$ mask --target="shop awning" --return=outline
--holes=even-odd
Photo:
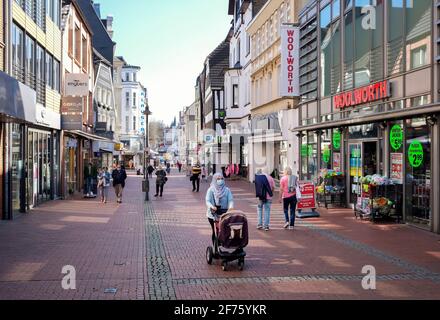
[[[65,130],[65,132],[76,135],[80,136],[89,140],[98,141],[111,141],[107,139],[106,138],[95,135],[78,130]]]
[[[407,108],[402,110],[396,111],[390,111],[368,115],[357,118],[345,119],[341,120],[329,121],[317,124],[306,126],[302,126],[291,129],[290,130],[294,132],[307,131],[312,131],[343,127],[367,124],[371,123],[395,120],[412,118],[415,117],[422,117],[426,116],[440,112],[440,104],[431,104],[422,106]]]

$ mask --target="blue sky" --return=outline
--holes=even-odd
[[[207,55],[217,47],[226,37],[232,17],[227,14],[228,0],[167,0],[163,1],[151,0],[96,0],[101,6],[101,16],[114,15],[114,41],[117,42],[116,54],[123,56],[128,63],[142,67],[140,81],[147,87],[149,94],[149,102],[154,118],[170,123],[182,108],[189,105],[194,101],[194,87],[197,75],[202,71],[203,63]]]

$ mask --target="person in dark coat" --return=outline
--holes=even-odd
[[[122,200],[123,190],[125,186],[125,181],[127,177],[125,170],[122,169],[121,165],[118,165],[116,169],[112,172],[113,185],[114,187],[117,200],[117,203],[122,203]]]
[[[156,177],[157,175],[156,182],[156,193],[155,197],[157,197],[160,195],[161,198],[163,195],[164,186],[167,180],[166,175],[167,177],[165,170],[163,170],[162,166],[159,166],[158,170],[156,172]]]

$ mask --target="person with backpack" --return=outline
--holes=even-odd
[[[279,202],[283,203],[283,207],[285,216],[285,224],[283,228],[293,230],[295,225],[296,212],[296,208],[298,200],[299,194],[296,193],[299,188],[298,178],[292,173],[292,169],[289,167],[287,167],[282,178],[280,182],[280,197]],[[290,220],[289,217],[289,207],[290,209]]]
[[[258,224],[257,229],[260,230],[264,229],[265,231],[269,231],[270,227],[270,215],[273,195],[274,195],[275,186],[275,182],[273,178],[264,172],[260,168],[255,177],[256,197],[260,200],[257,208],[258,218]],[[264,215],[264,221],[262,220]]]

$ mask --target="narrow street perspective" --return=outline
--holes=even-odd
[[[248,215],[250,240],[243,272],[232,262],[227,271],[222,271],[219,261],[208,266],[204,253],[211,240],[211,230],[206,216],[205,193],[209,184],[201,183],[200,193],[192,193],[190,180],[175,169],[166,185],[163,198],[144,204],[140,178],[133,174],[129,176],[122,203],[118,205],[113,194],[105,205],[96,200],[78,200],[60,201],[40,207],[29,216],[23,216],[9,224],[0,224],[0,249],[2,256],[0,263],[0,299],[130,299],[165,300],[169,299],[198,300],[215,299],[236,300],[349,299],[440,299],[440,272],[439,255],[440,237],[403,225],[373,225],[355,219],[351,210],[322,210],[322,217],[298,221],[295,230],[284,229],[284,215],[279,204],[273,206],[270,231],[257,230],[256,198],[251,184],[244,182],[228,182],[236,200],[236,208]],[[376,290],[366,290],[362,288],[363,266],[373,266],[377,273]],[[62,283],[64,266],[74,266],[76,273],[76,290],[63,290]],[[412,246],[401,246],[410,242]]]

